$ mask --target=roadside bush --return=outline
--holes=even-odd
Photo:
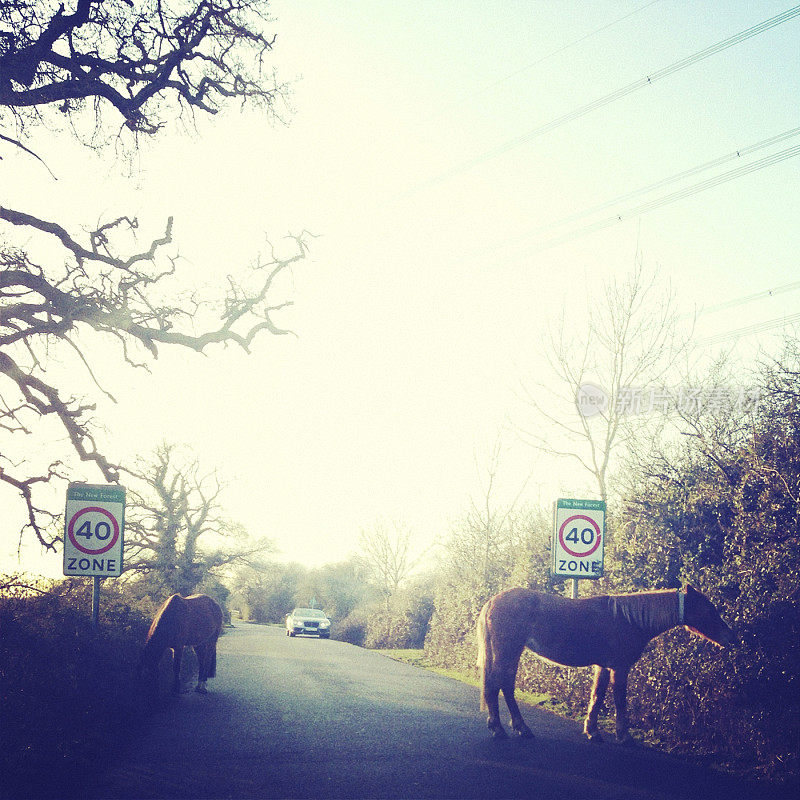
[[[422,649],[435,605],[430,580],[423,579],[406,590],[401,590],[381,604],[375,604],[369,607],[364,645],[369,648],[388,649]]]
[[[409,634],[403,647],[417,649],[423,647],[435,608],[433,592],[418,594],[413,589],[410,600],[405,612],[409,628]]]
[[[353,611],[343,620],[338,622],[334,622],[332,628],[332,638],[362,647],[365,645],[367,632],[368,616],[368,611],[362,607]]]
[[[383,606],[374,606],[368,616],[364,642],[365,647],[375,649],[382,649],[405,648],[410,647],[411,633],[409,620],[401,610],[394,608],[387,608]]]
[[[424,645],[425,658],[430,664],[457,670],[469,675],[476,674],[476,648],[475,627],[480,610],[487,597],[466,597],[444,586],[437,595],[434,610]]]
[[[0,758],[3,794],[10,797],[48,796],[65,797],[81,794],[76,778],[84,773],[98,747],[107,747],[142,719],[141,699],[132,689],[135,670],[150,619],[110,595],[103,595],[101,627],[96,632],[90,622],[91,588],[86,581],[69,580],[51,586],[29,585],[19,576],[0,580],[4,588],[0,596],[0,709],[3,717],[0,726]]]
[[[564,581],[554,582],[549,573],[548,543],[550,524],[549,516],[541,509],[527,508],[502,512],[497,510],[478,513],[477,508],[456,525],[444,545],[444,556],[436,587],[434,607],[424,645],[426,660],[435,665],[472,675],[476,674],[476,651],[475,626],[480,612],[486,601],[504,588],[523,586],[543,591],[562,586]]]

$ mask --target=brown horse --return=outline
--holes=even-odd
[[[621,743],[632,744],[626,717],[627,674],[650,640],[669,629],[681,625],[722,647],[734,642],[734,634],[721,618],[713,604],[699,591],[688,585],[684,591],[678,589],[574,599],[517,588],[502,592],[485,603],[478,620],[478,664],[481,675],[481,708],[488,711],[487,724],[494,737],[503,738],[507,736],[499,717],[499,692],[501,688],[511,716],[512,729],[522,737],[533,737],[524,721],[514,697],[515,682],[520,657],[526,646],[544,660],[571,667],[595,665],[595,675],[584,730],[591,742],[602,742],[596,721],[609,681],[612,687],[616,712],[616,736]]]
[[[173,652],[173,681],[172,690],[175,695],[179,692],[179,678],[182,655],[184,646],[193,646],[197,656],[199,668],[198,682],[195,691],[206,694],[206,679],[216,677],[216,652],[217,640],[221,632],[223,617],[222,610],[215,600],[203,593],[186,597],[175,594],[168,598],[155,615],[149,631],[140,664],[140,672],[147,673],[156,688],[157,667],[165,650],[171,648]]]

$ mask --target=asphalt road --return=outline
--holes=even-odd
[[[209,681],[209,695],[200,696],[189,690],[157,713],[148,732],[132,741],[124,753],[108,758],[80,789],[82,798],[517,798],[589,800],[677,798],[723,799],[780,797],[772,786],[739,781],[646,749],[591,745],[582,738],[579,725],[532,708],[522,709],[537,739],[492,741],[479,710],[477,689],[344,643],[300,637],[289,639],[277,628],[241,625],[220,639],[217,679]]]

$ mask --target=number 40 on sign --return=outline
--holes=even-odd
[[[553,539],[551,573],[557,577],[584,578],[595,579],[602,577],[604,564],[605,524],[606,505],[604,501],[572,499],[557,499],[555,506],[555,526]]]

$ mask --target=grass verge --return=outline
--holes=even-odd
[[[379,649],[374,651],[385,656],[435,673],[464,683],[479,688],[479,681],[476,675],[432,665],[426,660],[422,649]],[[519,702],[538,707],[562,717],[575,718],[569,711],[565,704],[556,700],[551,694],[538,693],[516,690],[515,695]]]

